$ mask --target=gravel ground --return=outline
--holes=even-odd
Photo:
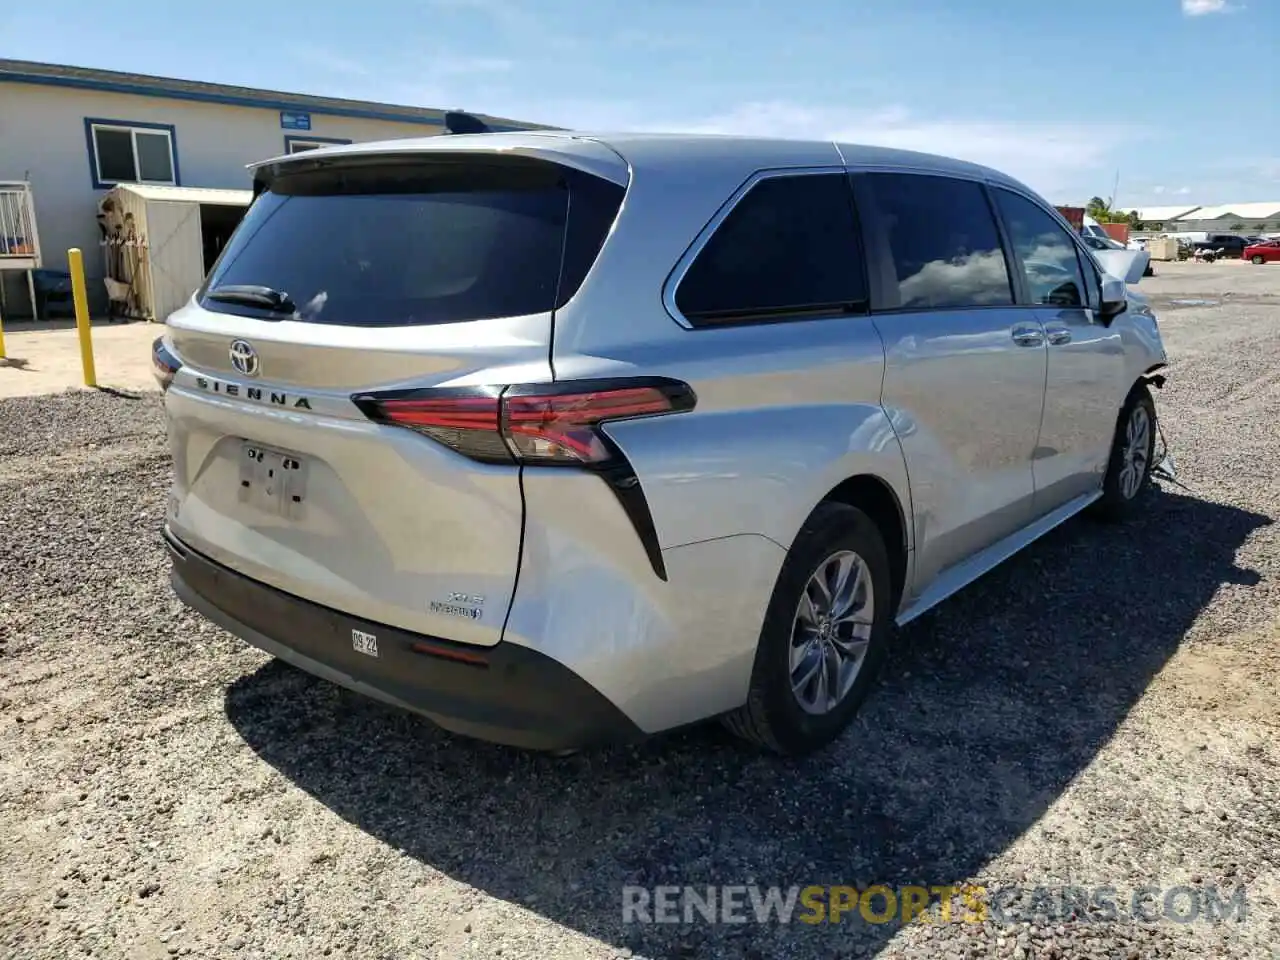
[[[465,741],[269,660],[185,610],[170,594],[158,534],[168,477],[159,398],[80,393],[0,403],[0,956],[19,958],[117,957],[602,958],[611,957],[1178,958],[1280,957],[1280,708],[1275,667],[1280,651],[1280,563],[1273,520],[1279,511],[1280,267],[1169,265],[1143,284],[1160,306],[1175,375],[1157,399],[1186,490],[1165,485],[1144,518],[1121,530],[1073,521],[904,632],[896,656],[853,731],[831,751],[796,765],[753,754],[713,727],[561,760]],[[622,924],[623,884],[872,884],[976,884],[1023,894],[1003,915],[969,923]],[[1208,888],[1247,891],[1244,923],[1148,921],[1128,915],[1132,891],[1147,886],[1182,887],[1180,912],[1209,904]],[[1053,916],[1031,887],[1115,887],[1119,917]]]

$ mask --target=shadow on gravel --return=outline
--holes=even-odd
[[[1142,519],[1119,529],[1082,520],[1069,523],[902,633],[899,651],[851,732],[835,748],[798,763],[754,755],[712,725],[631,747],[557,760],[450,737],[424,721],[380,706],[275,662],[235,682],[226,694],[226,713],[247,743],[271,765],[348,821],[400,851],[480,890],[644,957],[872,956],[897,929],[849,919],[838,926],[757,924],[623,925],[622,885],[953,883],[976,874],[1033,824],[1110,737],[1222,584],[1254,584],[1259,577],[1233,563],[1238,548],[1268,517],[1162,490]]]

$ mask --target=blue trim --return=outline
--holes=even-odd
[[[76,77],[53,77],[44,75],[7,72],[0,72],[0,82],[13,82],[66,87],[88,90],[247,107],[387,121],[438,127],[443,127],[443,120],[390,113],[378,110],[361,108],[339,108],[321,105],[289,103],[266,98],[259,99],[192,90],[154,87],[125,82],[109,82]]]
[[[117,185],[117,181],[103,182],[98,179],[98,167],[93,130],[94,125],[119,127],[123,128],[159,130],[168,132],[170,138],[173,185],[181,187],[181,183],[175,125],[149,122],[119,120],[91,117],[84,117],[84,123],[92,185],[95,190],[108,190]],[[140,176],[141,170],[135,170]],[[135,165],[138,160],[135,154]]]
[[[290,145],[295,142],[314,143],[320,143],[332,145],[350,145],[353,141],[349,139],[330,138],[317,136],[289,135],[285,135],[284,140],[285,154],[291,154]]]

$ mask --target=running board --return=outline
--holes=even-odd
[[[967,586],[1062,523],[1076,515],[1103,496],[1099,490],[1078,497],[940,575],[926,591],[896,617],[897,626],[904,626]]]

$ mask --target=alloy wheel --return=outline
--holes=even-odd
[[[790,674],[793,693],[801,709],[810,714],[826,714],[835,709],[848,695],[865,661],[870,642],[875,610],[874,589],[870,571],[864,559],[853,551],[843,550],[833,554],[820,564],[807,582],[800,599],[793,623],[790,650]]]
[[[1146,408],[1142,405],[1134,405],[1125,430],[1125,438],[1122,453],[1122,465],[1119,477],[1119,489],[1123,497],[1128,501],[1137,495],[1146,477],[1150,454],[1151,434],[1151,419]]]

